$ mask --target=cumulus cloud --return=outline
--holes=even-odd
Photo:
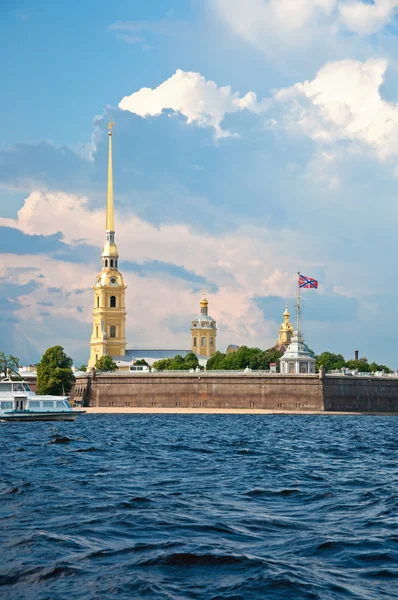
[[[340,5],[339,10],[342,24],[346,26],[350,31],[362,34],[370,34],[376,32],[385,26],[392,18],[398,6],[398,0],[375,0],[371,3],[355,0],[347,0]]]
[[[134,270],[127,264],[124,273],[127,285],[128,325],[129,345],[144,345],[189,347],[189,324],[191,316],[197,311],[199,298],[198,285],[207,285],[212,313],[220,325],[220,348],[230,343],[246,343],[269,347],[276,334],[274,324],[267,323],[253,299],[257,295],[280,292],[287,295],[294,286],[294,276],[290,257],[281,258],[283,247],[298,237],[294,232],[286,230],[277,234],[261,227],[247,226],[223,236],[201,234],[184,225],[164,225],[157,228],[131,214],[125,214],[116,221],[117,241],[122,261],[134,261]],[[29,196],[16,219],[8,224],[21,231],[36,235],[51,234],[59,229],[64,240],[78,248],[82,238],[98,247],[98,263],[71,264],[43,255],[2,255],[0,277],[12,277],[16,284],[21,285],[32,279],[31,269],[36,269],[35,279],[41,283],[29,293],[22,287],[16,299],[15,314],[26,329],[26,333],[32,341],[40,325],[55,319],[70,319],[74,334],[69,333],[70,344],[76,349],[89,342],[82,340],[91,322],[92,298],[91,287],[100,263],[101,244],[104,238],[105,211],[91,212],[84,198],[75,195],[55,194],[36,191]],[[172,322],[177,317],[186,321],[186,332],[176,333]],[[153,265],[160,257],[167,267],[160,269],[160,262]],[[262,255],[268,257],[267,265],[257,258]],[[151,298],[151,310],[148,312],[148,298]],[[37,346],[45,342],[38,336]],[[170,329],[166,326],[170,315]],[[85,326],[80,332],[79,323]],[[73,334],[76,338],[73,346]]]
[[[293,61],[296,70],[301,69],[303,60],[308,64],[321,64],[328,58],[341,58],[349,52],[358,55],[361,51],[358,47],[356,36],[346,34],[358,34],[362,37],[379,32],[391,21],[398,5],[398,0],[375,0],[371,3],[367,0],[247,0],[243,2],[228,0],[208,0],[208,7],[237,37],[264,53],[267,58],[274,63],[286,62],[286,68],[290,68]],[[363,51],[365,45],[362,40],[361,45]]]
[[[275,95],[276,101],[282,103],[286,110],[283,118],[286,128],[299,128],[313,139],[323,143],[335,142],[344,139],[364,143],[375,150],[380,158],[384,159],[398,154],[398,104],[382,99],[380,90],[388,64],[384,59],[371,59],[365,62],[347,60],[330,63],[323,67],[312,81],[306,81],[278,91]]]
[[[266,110],[268,106],[268,100],[258,101],[256,94],[252,91],[241,97],[238,92],[232,92],[231,86],[218,87],[216,83],[205,79],[200,73],[183,71],[178,69],[175,74],[154,89],[148,88],[142,88],[129,96],[125,96],[119,103],[120,108],[144,117],[156,115],[160,115],[162,111],[168,109],[180,113],[186,117],[188,123],[196,123],[200,126],[213,127],[218,138],[232,135],[229,131],[225,130],[220,126],[226,114],[238,112],[246,109],[255,113],[260,113]]]

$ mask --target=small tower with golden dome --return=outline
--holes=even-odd
[[[290,322],[290,315],[287,304],[285,311],[283,315],[284,317],[284,321],[281,325],[279,331],[279,335],[278,340],[276,346],[277,349],[284,352],[287,348],[291,342],[293,335],[294,328]]]
[[[114,123],[110,122],[108,128],[109,145],[108,168],[108,185],[106,219],[106,238],[102,254],[102,268],[96,279],[96,283],[93,287],[94,293],[93,328],[90,343],[90,357],[88,363],[89,368],[94,366],[99,358],[105,355],[114,357],[125,356],[126,345],[125,330],[126,313],[125,308],[125,287],[122,274],[118,270],[119,253],[115,242],[113,187],[112,158],[112,130]]]
[[[216,322],[208,313],[208,301],[204,295],[200,302],[200,314],[192,320],[191,327],[191,350],[195,353],[207,357],[211,357],[216,351],[216,337],[217,333]]]

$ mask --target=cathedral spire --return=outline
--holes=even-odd
[[[106,232],[114,232],[114,212],[113,189],[113,180],[112,157],[112,129],[114,125],[111,119],[108,126],[109,147],[108,158],[108,182],[107,201],[106,224]]]
[[[106,217],[106,239],[102,254],[102,268],[107,269],[112,268],[117,269],[118,263],[118,251],[115,242],[114,210],[113,185],[112,145],[112,129],[114,124],[111,119],[108,126],[109,147],[108,162],[108,185],[107,194]]]
[[[125,325],[126,320],[125,299],[125,286],[122,274],[118,268],[118,251],[114,238],[115,234],[114,217],[113,181],[112,162],[112,129],[114,124],[111,119],[108,126],[109,147],[108,168],[108,182],[106,212],[106,236],[102,254],[102,269],[97,275],[96,282],[93,288],[94,294],[93,327],[90,343],[90,356],[88,364],[90,368],[96,365],[97,361],[103,356],[119,357],[125,356],[126,348]]]

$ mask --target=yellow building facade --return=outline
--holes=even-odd
[[[112,128],[114,124],[111,122],[108,127],[109,146],[108,167],[108,185],[106,219],[106,238],[101,258],[102,262],[102,267],[96,278],[96,282],[93,287],[94,293],[93,328],[90,343],[90,357],[88,363],[89,368],[93,367],[101,356],[108,355],[112,357],[125,356],[126,349],[125,326],[126,321],[125,298],[125,288],[123,277],[118,268],[119,255],[115,240],[114,213],[112,161]]]
[[[191,322],[191,350],[196,354],[206,357],[211,357],[216,351],[216,339],[217,333],[216,322],[208,313],[208,301],[204,295],[200,302],[200,314]]]

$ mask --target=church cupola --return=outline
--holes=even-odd
[[[212,356],[216,351],[216,338],[217,334],[216,321],[208,313],[208,301],[204,295],[200,302],[200,314],[191,321],[191,351],[197,354],[208,357]]]
[[[90,357],[88,367],[94,366],[99,358],[105,355],[109,355],[113,357],[124,356],[126,347],[125,330],[126,313],[125,308],[125,288],[123,277],[118,268],[119,255],[115,240],[114,213],[112,161],[112,129],[114,125],[111,120],[108,127],[109,148],[108,161],[108,182],[106,216],[106,227],[105,242],[101,258],[101,271],[97,276],[96,283],[93,288],[94,294],[93,329],[90,344]]]
[[[277,343],[276,348],[282,351],[285,351],[291,342],[292,340],[294,328],[290,322],[290,315],[287,304],[283,316],[285,321],[281,325],[279,329],[279,335]]]

